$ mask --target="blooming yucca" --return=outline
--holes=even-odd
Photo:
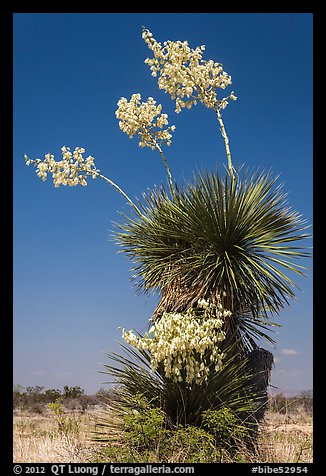
[[[127,343],[139,349],[148,350],[151,356],[151,365],[154,372],[162,362],[166,376],[176,382],[184,381],[190,385],[194,382],[198,385],[207,379],[211,370],[217,371],[222,363],[223,353],[219,348],[219,343],[225,339],[225,334],[222,329],[224,318],[232,313],[223,309],[220,303],[216,305],[203,300],[198,300],[196,312],[193,308],[184,313],[170,313],[164,312],[161,318],[154,323],[149,332],[142,337],[138,337],[131,331],[123,331],[123,337]]]
[[[139,93],[119,100],[116,114],[120,129],[131,138],[138,136],[139,146],[158,151],[166,168],[170,184],[170,195],[161,187],[143,194],[143,203],[138,199],[139,208],[117,184],[99,172],[91,155],[84,160],[84,148],[76,147],[73,153],[66,145],[61,149],[62,159],[57,162],[52,154],[46,154],[44,160],[24,158],[27,165],[33,164],[37,174],[43,181],[52,173],[54,185],[87,186],[87,176],[100,177],[120,192],[138,214],[136,218],[127,216],[115,238],[134,263],[134,277],[143,291],[159,291],[161,299],[153,315],[154,324],[145,336],[124,330],[123,337],[129,346],[122,345],[128,357],[112,354],[121,367],[106,366],[120,387],[120,396],[128,396],[140,391],[163,408],[169,423],[199,423],[202,410],[227,406],[240,414],[244,411],[243,403],[251,405],[253,388],[261,395],[266,395],[272,362],[271,354],[259,348],[256,339],[266,338],[264,331],[270,312],[278,313],[293,294],[294,284],[284,270],[303,274],[296,260],[308,255],[293,242],[307,238],[300,216],[289,208],[280,186],[274,187],[276,179],[261,172],[236,174],[232,163],[229,142],[221,115],[230,100],[237,100],[233,90],[227,97],[218,97],[218,89],[224,90],[232,84],[231,77],[218,62],[203,59],[204,45],[191,50],[187,41],[157,43],[150,30],[144,29],[142,36],[154,57],[146,59],[153,76],[158,78],[158,86],[175,100],[176,113],[199,102],[216,113],[227,156],[228,174],[222,177],[218,172],[197,174],[193,182],[180,186],[174,181],[162,149],[163,145],[170,146],[175,125],[169,127],[168,116],[151,96],[143,103]],[[264,384],[250,382],[259,374],[264,376]],[[257,355],[262,364],[258,371],[252,363]],[[244,416],[244,424],[248,424],[248,412]]]
[[[143,147],[147,146],[154,150],[156,148],[164,142],[169,146],[171,143],[172,134],[170,132],[175,130],[175,125],[171,126],[164,129],[163,128],[168,125],[168,115],[162,113],[162,107],[160,104],[156,105],[156,101],[150,96],[146,102],[141,102],[141,95],[138,93],[132,95],[129,102],[123,97],[118,102],[118,108],[115,113],[117,118],[120,119],[119,126],[122,131],[128,134],[131,139],[135,135],[139,135],[140,139],[139,146]]]
[[[124,191],[113,181],[100,173],[100,170],[95,167],[94,161],[94,157],[89,156],[85,159],[83,158],[84,148],[77,146],[72,154],[69,147],[64,146],[61,148],[62,156],[62,160],[58,161],[55,160],[53,155],[49,153],[45,155],[45,158],[42,162],[40,158],[35,159],[31,159],[25,154],[24,159],[27,166],[32,164],[36,169],[37,176],[41,178],[44,182],[50,172],[52,174],[54,186],[57,188],[61,185],[75,186],[79,184],[83,186],[87,186],[87,176],[91,175],[93,179],[98,177],[104,180],[115,188],[127,201],[134,209],[140,217],[142,214],[136,205]]]
[[[230,75],[224,71],[222,64],[209,60],[203,60],[202,56],[205,49],[204,45],[191,49],[186,41],[182,42],[165,41],[163,45],[155,40],[150,30],[144,29],[142,36],[149,49],[153,51],[154,57],[145,60],[155,77],[159,74],[158,83],[159,88],[164,90],[170,94],[171,98],[176,100],[176,112],[180,112],[183,107],[189,108],[198,101],[202,102],[206,107],[216,109],[224,109],[228,103],[227,99],[235,100],[236,98],[233,91],[228,97],[217,99],[216,88],[224,89],[232,83]]]
[[[183,42],[179,41],[174,42],[170,41],[166,41],[163,46],[155,40],[151,32],[147,29],[143,29],[142,36],[149,49],[153,51],[154,58],[147,58],[145,61],[150,67],[153,77],[159,73],[158,84],[159,88],[170,94],[171,98],[175,100],[177,114],[185,107],[190,108],[199,101],[207,107],[213,109],[216,113],[223,139],[224,139],[229,171],[232,178],[234,177],[234,169],[232,162],[229,141],[225,129],[220,110],[225,109],[228,103],[228,99],[235,100],[237,99],[233,91],[226,97],[219,99],[216,92],[217,88],[224,89],[232,83],[230,75],[224,71],[222,64],[209,60],[203,60],[202,57],[205,46],[198,47],[194,50],[190,48],[187,41]]]
[[[53,155],[49,153],[45,155],[45,159],[42,161],[39,159],[32,160],[25,155],[25,161],[28,166],[32,164],[36,169],[37,176],[41,178],[45,181],[49,173],[52,174],[54,186],[57,188],[61,185],[75,186],[79,184],[83,186],[87,185],[86,177],[90,175],[95,179],[99,174],[99,170],[95,168],[94,157],[89,156],[85,159],[83,158],[84,148],[77,146],[72,154],[69,147],[64,146],[61,148],[62,156],[62,160],[58,161],[55,160]]]

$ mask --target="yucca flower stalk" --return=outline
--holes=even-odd
[[[223,70],[223,64],[210,60],[205,60],[202,58],[205,48],[204,44],[193,49],[190,48],[187,41],[181,42],[166,41],[163,45],[157,41],[149,30],[144,27],[142,36],[149,49],[153,52],[153,58],[147,58],[145,61],[150,67],[153,76],[158,78],[158,86],[171,96],[171,99],[176,100],[176,112],[180,113],[183,108],[190,108],[200,102],[206,107],[215,110],[220,127],[221,134],[225,143],[228,167],[231,178],[234,179],[234,172],[228,138],[220,111],[226,108],[229,99],[235,101],[237,98],[232,91],[227,97],[219,98],[217,94],[217,89],[224,89],[232,83],[230,75]]]

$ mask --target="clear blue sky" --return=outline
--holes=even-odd
[[[129,210],[123,198],[102,180],[90,181],[88,187],[54,188],[50,179],[43,183],[30,167],[24,166],[23,155],[42,158],[49,151],[59,160],[62,145],[85,147],[87,155],[93,155],[101,172],[116,182],[132,197],[140,196],[146,188],[165,181],[165,170],[159,156],[149,149],[142,149],[119,129],[115,114],[117,101],[139,91],[144,100],[152,95],[169,115],[170,123],[177,125],[171,147],[165,150],[173,175],[178,179],[190,177],[195,167],[215,168],[216,163],[226,163],[224,145],[214,113],[200,105],[176,115],[170,97],[159,89],[144,60],[151,54],[141,37],[142,25],[151,30],[157,40],[188,40],[191,47],[206,44],[205,58],[221,62],[234,81],[227,91],[234,90],[238,100],[230,103],[223,116],[229,138],[234,163],[269,169],[280,175],[292,207],[312,224],[312,14],[293,13],[263,14],[176,13],[38,14],[14,14],[14,383],[25,386],[40,385],[49,388],[61,388],[65,385],[79,385],[89,393],[97,391],[106,379],[100,372],[107,361],[104,353],[118,349],[119,326],[144,330],[158,299],[137,296],[131,282],[131,264],[112,241],[113,222],[120,220],[119,212]],[[274,352],[276,363],[271,382],[282,392],[312,389],[312,271],[307,278],[294,278],[302,290],[276,320],[281,325],[274,337],[278,343]],[[312,268],[312,259],[301,263]]]

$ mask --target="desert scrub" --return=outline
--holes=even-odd
[[[56,402],[47,404],[48,406],[55,416],[56,423],[57,425],[57,429],[58,433],[67,436],[74,435],[78,436],[80,432],[80,427],[81,421],[80,417],[74,414],[71,416],[67,416],[64,409],[63,404],[57,401]]]
[[[79,410],[73,414],[65,412],[64,417],[73,419],[80,421],[79,432],[70,430],[59,432],[57,417],[52,410],[46,407],[42,415],[26,410],[22,411],[19,410],[14,412],[13,426],[13,459],[15,463],[88,463],[94,456],[93,446],[89,439],[89,434],[94,425],[94,412],[83,413]]]

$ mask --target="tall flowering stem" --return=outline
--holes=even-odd
[[[225,146],[228,164],[229,172],[232,179],[234,180],[234,168],[232,164],[231,153],[229,145],[229,140],[225,130],[224,124],[223,122],[221,113],[219,108],[216,108],[216,112],[219,124],[220,124],[221,133],[225,143]]]
[[[69,147],[64,146],[61,148],[62,154],[62,160],[58,161],[55,160],[53,155],[48,153],[43,161],[39,159],[32,160],[26,155],[23,157],[27,166],[32,165],[36,168],[36,172],[38,177],[45,181],[49,172],[52,176],[54,185],[57,189],[61,185],[75,186],[79,184],[83,186],[87,186],[87,177],[91,175],[93,179],[100,177],[116,189],[127,201],[134,209],[141,218],[143,216],[139,209],[126,193],[113,181],[100,173],[100,170],[95,167],[94,161],[94,157],[90,156],[85,159],[83,158],[84,148],[76,147],[73,153],[71,152]]]
[[[156,101],[150,96],[146,102],[141,102],[141,95],[138,93],[134,93],[129,101],[123,97],[117,102],[118,108],[115,113],[119,121],[119,126],[122,131],[127,133],[131,139],[136,135],[140,138],[139,147],[148,147],[153,150],[157,149],[162,159],[168,175],[171,193],[173,196],[174,190],[173,180],[171,172],[161,146],[165,142],[167,146],[171,145],[172,132],[176,129],[174,125],[164,128],[168,123],[168,115],[162,112],[162,107],[160,104],[156,105]]]
[[[164,164],[167,171],[168,176],[169,180],[170,188],[172,196],[174,195],[174,187],[172,175],[166,159],[163,153],[163,151],[161,147],[157,144],[156,147],[159,152]]]
[[[96,173],[97,176],[101,178],[108,183],[114,187],[127,201],[134,209],[140,217],[143,217],[143,215],[140,211],[139,209],[126,193],[114,182],[102,174]]]
[[[151,32],[147,29],[143,29],[142,36],[149,49],[153,52],[154,58],[146,58],[145,62],[149,65],[152,76],[158,77],[158,87],[171,95],[171,99],[175,100],[176,108],[175,112],[180,113],[183,108],[190,108],[200,102],[205,106],[216,111],[218,120],[220,125],[221,133],[225,143],[228,165],[231,177],[234,178],[234,169],[232,163],[229,141],[225,129],[220,110],[225,109],[228,103],[228,99],[236,100],[233,90],[230,95],[219,100],[216,92],[218,88],[223,90],[232,83],[230,75],[224,71],[222,64],[211,60],[206,61],[202,58],[205,46],[199,46],[194,49],[190,48],[187,41],[182,42],[180,41],[173,42],[167,41],[162,44],[156,41]]]

